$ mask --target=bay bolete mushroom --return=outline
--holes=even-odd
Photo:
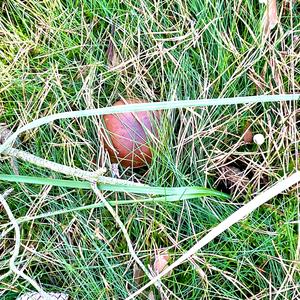
[[[104,123],[108,132],[108,136],[110,139],[110,144],[105,141],[105,146],[111,158],[112,162],[119,162],[124,167],[129,167],[138,168],[151,163],[152,159],[152,155],[150,147],[153,140],[153,136],[157,137],[158,135],[157,127],[156,127],[160,117],[160,112],[158,111],[154,112],[143,111],[139,112],[128,112],[104,115]],[[141,103],[147,103],[147,100],[137,99],[125,99],[127,100],[120,99],[112,106]]]

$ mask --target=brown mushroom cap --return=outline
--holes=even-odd
[[[104,118],[104,122],[113,147],[105,143],[105,147],[109,153],[110,157],[113,162],[119,162],[124,167],[129,167],[138,168],[151,163],[152,158],[152,154],[149,146],[151,141],[151,135],[149,132],[157,136],[156,124],[161,113],[157,111],[155,112],[141,111],[143,112],[129,112],[105,115]],[[147,103],[147,100],[135,99],[127,99],[125,100],[119,100],[112,106],[140,103]]]

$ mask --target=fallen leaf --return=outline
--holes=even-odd
[[[0,117],[4,112],[4,106],[2,102],[0,102]]]
[[[153,268],[156,273],[157,274],[161,273],[167,266],[170,258],[168,254],[158,254],[155,256],[155,260],[154,263]]]
[[[102,234],[101,235],[100,228],[98,227],[95,228],[95,233],[96,237],[100,240],[105,240],[105,239]]]
[[[113,68],[119,65],[120,64],[120,60],[118,55],[117,50],[113,41],[113,40],[115,33],[115,26],[113,25],[111,25],[111,33],[110,37],[109,42],[107,53],[108,59],[108,64],[109,68]]]
[[[265,4],[266,5],[266,9],[263,18],[262,27],[263,25],[263,34],[264,38],[268,36],[273,28],[278,24],[279,20],[277,14],[277,9],[276,0],[260,0],[260,2]]]
[[[227,166],[222,166],[220,169],[220,176],[218,180],[223,182],[226,187],[227,188],[232,192],[240,191],[241,192],[245,191],[246,188],[250,182],[250,180],[245,174],[242,170],[237,167],[230,165],[225,165]]]
[[[155,297],[153,291],[151,291],[148,295],[148,300],[155,300]]]
[[[143,276],[144,276],[144,273],[138,265],[137,263],[134,263],[133,268],[133,278],[137,285],[141,284]]]
[[[97,224],[94,230],[95,235],[99,240],[104,242],[108,245],[110,249],[113,249],[112,245],[110,243],[105,237],[98,226],[98,225],[100,222],[99,218],[98,220],[97,218],[96,223]]]
[[[282,13],[283,15],[287,14],[290,11],[294,4],[293,2],[297,1],[295,0],[292,1],[292,2],[289,0],[283,0],[282,9]]]
[[[252,143],[253,139],[253,135],[252,130],[250,125],[251,125],[249,121],[247,121],[244,131],[244,142],[247,144]]]

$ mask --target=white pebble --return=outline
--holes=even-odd
[[[253,140],[255,144],[256,143],[258,145],[262,145],[264,143],[265,139],[263,135],[261,134],[257,134],[253,136]]]

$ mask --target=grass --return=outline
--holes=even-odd
[[[277,2],[280,22],[266,42],[262,43],[261,22],[265,7],[257,1],[207,1],[203,0],[157,1],[34,1],[9,0],[0,4],[0,121],[15,129],[38,118],[61,112],[110,106],[119,97],[147,98],[150,102],[289,93],[300,92],[299,53],[300,29],[299,4],[294,1]],[[120,168],[121,177],[160,187],[203,186],[230,193],[231,200],[221,200],[211,197],[171,202],[147,202],[116,206],[118,213],[126,227],[136,252],[145,265],[153,266],[157,250],[168,250],[171,262],[180,256],[205,234],[255,195],[299,167],[299,102],[286,102],[179,109],[166,111],[160,131],[161,140],[153,148],[154,160],[151,166],[138,170]],[[124,299],[149,280],[144,276],[139,284],[133,279],[133,265],[124,236],[107,210],[100,207],[91,191],[60,186],[21,184],[1,181],[1,192],[12,186],[15,192],[7,200],[15,218],[29,218],[21,224],[21,250],[16,264],[48,291],[65,291],[74,299]],[[278,196],[211,242],[189,261],[175,269],[162,283],[172,299],[299,299],[299,196],[297,187]],[[110,167],[109,159],[99,138],[100,117],[56,121],[21,135],[21,148],[46,159],[91,171],[103,166]],[[12,299],[33,288],[25,281],[12,275],[0,281],[0,299]],[[0,240],[0,276],[8,270],[8,264],[14,244],[14,236],[12,231]],[[47,178],[66,179],[60,175],[19,161],[19,174]],[[109,67],[107,55],[111,24],[115,25],[114,43],[120,62],[119,66]],[[243,143],[243,134],[248,123],[254,133],[263,133],[267,141],[261,146]],[[109,201],[138,200],[140,196],[130,190],[123,194],[107,190],[104,194]],[[1,161],[1,174],[13,174],[9,160]],[[0,216],[1,231],[10,220],[2,210]],[[158,292],[153,288],[155,299],[160,299]],[[139,299],[148,299],[149,290]]]

